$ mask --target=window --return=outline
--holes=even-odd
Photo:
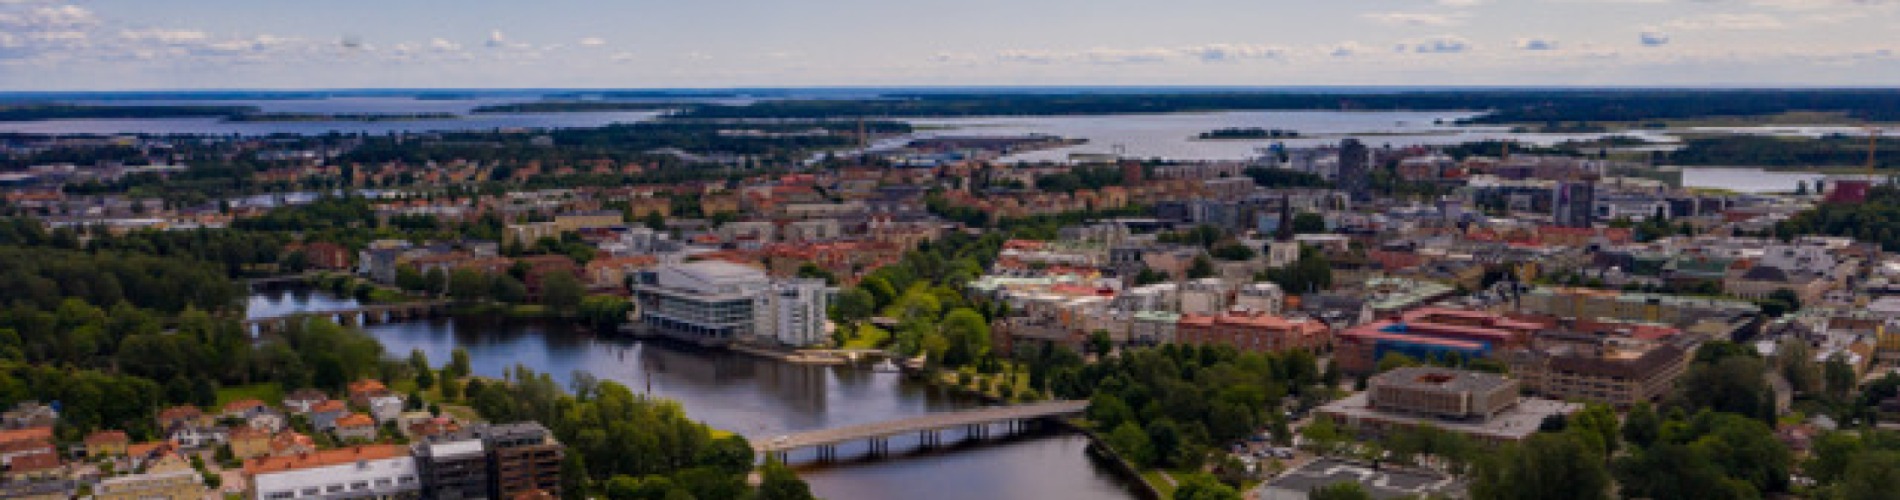
[[[375,481],[376,486],[380,488],[385,487],[391,486],[394,482],[391,478],[380,478]]]
[[[302,496],[318,496],[321,492],[320,488],[313,487],[311,488],[306,488],[302,490]]]
[[[354,491],[358,491],[368,489],[369,483],[366,481],[357,481],[350,484],[350,489]]]
[[[325,488],[326,492],[331,493],[335,493],[343,491],[344,486],[340,484],[336,484],[334,485],[330,485]]]
[[[404,475],[399,478],[398,482],[405,485],[416,482],[416,478],[414,476]]]
[[[272,492],[265,496],[266,498],[274,500],[281,500],[293,498],[296,495],[291,491],[280,491],[278,492]]]

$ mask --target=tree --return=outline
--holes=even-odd
[[[1308,496],[1308,500],[1372,500],[1372,496],[1358,482],[1344,481],[1313,489]]]
[[[1623,439],[1639,448],[1647,448],[1653,444],[1660,438],[1662,423],[1660,418],[1648,402],[1640,402],[1631,408],[1623,424],[1621,434]]]
[[[1877,451],[1858,454],[1847,467],[1843,478],[1836,488],[1836,498],[1848,500],[1871,500],[1892,498],[1895,493],[1895,485],[1900,485],[1900,451]]]
[[[473,269],[457,269],[449,276],[449,295],[460,302],[474,302],[484,300],[491,297],[492,286],[490,277],[485,274]]]
[[[413,266],[408,265],[398,266],[396,277],[396,283],[399,288],[409,291],[423,291],[428,289],[428,285],[424,275]]]
[[[1308,212],[1301,212],[1293,218],[1292,224],[1294,232],[1302,234],[1319,233],[1327,232],[1326,220],[1320,215]]]
[[[943,360],[946,365],[959,366],[970,363],[988,354],[990,347],[990,327],[981,313],[969,308],[957,308],[945,316],[939,329],[948,345]]]
[[[432,267],[422,275],[427,291],[431,293],[446,293],[448,284],[448,275],[439,267]]]
[[[458,379],[468,377],[471,373],[471,365],[469,353],[464,348],[458,347],[452,350],[451,357],[451,361],[445,370],[453,378]],[[470,383],[470,392],[473,392],[473,382]]]
[[[1823,368],[1825,383],[1829,396],[1837,401],[1845,401],[1856,387],[1857,381],[1854,368],[1848,363],[1843,355],[1838,353],[1828,359]]]
[[[1213,263],[1204,255],[1195,257],[1186,272],[1189,279],[1200,279],[1214,276],[1216,273]]]
[[[1583,434],[1580,438],[1596,446],[1602,457],[1606,459],[1617,451],[1621,433],[1617,413],[1613,408],[1603,404],[1591,404],[1570,418],[1571,429]]]
[[[1648,498],[1656,500],[1691,500],[1703,498],[1727,498],[1736,499],[1759,498],[1759,493],[1749,483],[1726,476],[1713,460],[1692,447],[1674,443],[1660,443],[1653,447],[1619,458],[1616,464],[1616,477],[1621,487],[1622,496],[1628,498]]]
[[[632,305],[626,298],[613,295],[591,295],[582,300],[578,309],[578,316],[598,330],[605,331],[626,321],[628,313],[632,310]]]
[[[1471,486],[1471,496],[1477,500],[1555,499],[1596,500],[1609,498],[1611,479],[1603,461],[1589,445],[1580,442],[1572,435],[1560,433],[1537,433],[1519,445],[1504,448],[1478,461]]]
[[[1127,460],[1139,467],[1147,467],[1156,464],[1156,459],[1152,444],[1147,434],[1133,420],[1121,422],[1106,438],[1107,443]]]
[[[874,315],[877,306],[876,299],[870,292],[861,287],[852,287],[841,292],[831,306],[831,312],[834,320],[844,323],[851,323],[865,320]]]
[[[768,460],[761,470],[761,480],[758,499],[763,500],[811,500],[815,498],[807,484],[796,476],[790,468],[775,460]]]
[[[555,271],[541,277],[541,303],[557,314],[571,314],[575,312],[585,295],[585,287],[573,273],[563,271]]]
[[[1205,474],[1198,473],[1186,475],[1180,478],[1180,483],[1175,490],[1173,498],[1177,500],[1242,500],[1242,495],[1232,487],[1222,483],[1212,476]]]
[[[1113,350],[1113,342],[1108,332],[1104,330],[1097,330],[1092,332],[1089,341],[1090,347],[1092,351],[1099,356],[1106,356]]]
[[[527,297],[527,290],[524,284],[514,276],[506,274],[493,277],[491,296],[496,300],[505,303],[523,303]]]

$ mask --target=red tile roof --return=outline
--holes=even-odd
[[[377,460],[400,457],[408,454],[408,448],[398,445],[365,445],[282,457],[266,457],[249,460],[244,467],[244,474],[252,476],[259,474],[280,472],[351,463],[356,461]]]

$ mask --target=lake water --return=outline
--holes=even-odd
[[[1509,127],[1462,127],[1449,124],[1477,115],[1471,112],[1390,112],[1282,111],[1234,111],[1228,112],[1075,116],[989,117],[925,119],[909,120],[914,124],[927,129],[919,135],[1013,135],[1037,133],[1088,140],[1084,145],[1024,153],[1006,157],[1005,161],[1065,161],[1070,153],[1120,153],[1130,157],[1182,160],[1240,160],[1259,156],[1259,150],[1278,143],[1291,147],[1334,145],[1346,137],[1356,137],[1371,147],[1429,145],[1447,145],[1489,140],[1509,140],[1540,145],[1597,138],[1606,134],[1534,134],[1510,132]],[[1199,140],[1199,134],[1218,129],[1235,127],[1296,130],[1304,137],[1296,139],[1251,140]],[[1656,134],[1645,132],[1634,135],[1664,139]]]
[[[1826,178],[1823,174],[1796,172],[1770,171],[1759,168],[1733,167],[1683,167],[1683,187],[1720,189],[1745,193],[1794,192],[1800,183],[1805,182],[1812,188],[1816,181]]]
[[[520,365],[552,375],[564,384],[575,371],[585,370],[599,377],[680,402],[691,418],[759,440],[791,432],[852,425],[979,406],[979,402],[908,380],[899,374],[877,373],[861,368],[793,365],[730,353],[574,333],[564,327],[530,322],[510,324],[454,318],[370,326],[366,331],[381,341],[391,355],[400,357],[420,348],[435,363],[446,363],[455,347],[466,349],[477,374],[499,377],[510,367]],[[838,464],[816,464],[808,450],[791,458],[818,497],[840,499],[1134,498],[1124,482],[1085,454],[1086,438],[1071,433],[1045,432],[928,452],[916,451],[914,435],[896,438],[890,443],[895,456],[873,461],[859,460],[865,450],[861,442],[840,447]],[[260,317],[349,306],[356,302],[303,288],[272,288],[255,293],[249,300],[251,316]]]

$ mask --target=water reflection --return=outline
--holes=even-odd
[[[859,368],[791,365],[726,352],[597,336],[542,322],[442,318],[372,326],[365,328],[395,357],[420,349],[434,364],[446,363],[457,346],[468,351],[474,372],[497,378],[516,365],[544,372],[566,386],[578,370],[680,403],[693,419],[755,439],[768,439],[784,433],[865,423],[978,406],[978,402],[905,379],[900,375]],[[840,448],[841,463],[815,464],[809,452],[792,456],[817,495],[829,499],[915,498],[920,499],[1005,498],[1129,498],[1129,489],[1084,454],[1085,438],[1062,432],[1037,432],[1006,438],[999,425],[991,441],[967,445],[952,444],[951,451],[917,451],[914,436],[899,437],[892,442],[893,457],[872,461],[859,460],[864,443],[850,443]],[[252,316],[267,316],[303,310],[347,307],[355,302],[316,291],[271,289],[251,297]],[[963,436],[953,430],[945,443],[957,443]]]

